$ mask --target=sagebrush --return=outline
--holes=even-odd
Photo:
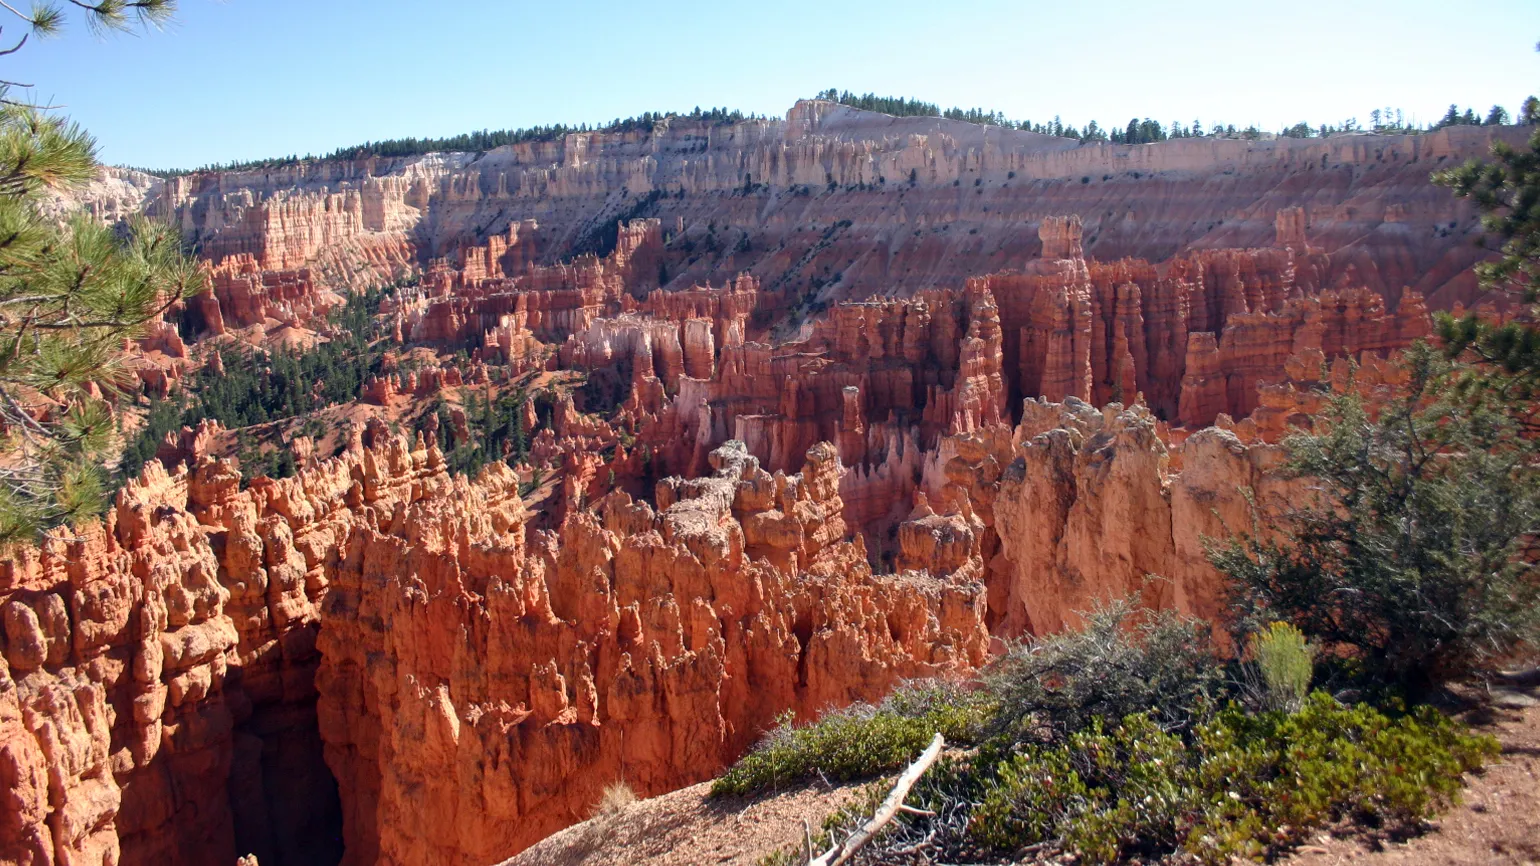
[[[905,684],[880,705],[860,704],[826,714],[815,724],[797,728],[788,715],[760,744],[713,783],[713,795],[744,794],[779,788],[817,776],[839,781],[868,777],[907,765],[939,730],[951,742],[976,742],[990,713],[990,697],[984,693],[944,681],[924,681]]]

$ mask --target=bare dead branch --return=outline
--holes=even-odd
[[[914,785],[939,757],[944,745],[943,735],[938,732],[934,736],[930,744],[920,755],[897,779],[889,794],[876,811],[871,819],[843,842],[835,845],[819,857],[809,861],[808,866],[839,866],[846,863],[904,808],[903,802]]]

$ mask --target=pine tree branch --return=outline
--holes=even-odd
[[[156,24],[172,15],[175,10],[175,0],[133,0],[129,2],[122,0],[102,0],[92,3],[81,0],[67,0],[73,5],[91,14],[87,19],[89,26],[98,29],[127,30],[130,25],[130,10],[141,24]]]
[[[45,111],[66,107],[62,104],[41,104],[30,102],[23,102],[0,97],[0,105],[7,105],[22,108]],[[17,86],[30,87],[33,85],[14,85]],[[3,92],[4,88],[0,86],[0,92]]]
[[[22,319],[16,335],[9,352],[6,363],[8,364],[20,357],[22,343],[29,323],[38,311],[35,306],[30,314]]]
[[[0,56],[13,54],[20,50],[26,43],[31,33],[28,33],[23,35],[18,43],[13,47],[8,49],[0,50]],[[15,85],[26,87],[31,85]],[[4,83],[9,86],[9,81]]]
[[[0,394],[6,405],[0,412],[12,420],[19,429],[31,439],[32,432],[46,437],[49,432],[20,405],[6,388],[0,387]]]
[[[35,295],[0,299],[0,306],[5,306],[28,303],[33,303],[49,301],[57,301],[63,296],[57,293],[46,295]]]
[[[0,0],[0,7],[11,12],[22,19],[30,23],[33,21],[33,17],[20,11],[3,0]]]

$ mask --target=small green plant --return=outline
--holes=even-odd
[[[1264,709],[1292,712],[1299,709],[1309,691],[1314,669],[1314,648],[1308,644],[1303,633],[1291,624],[1275,621],[1264,630],[1251,636],[1249,646],[1252,659],[1246,666],[1250,696]]]
[[[811,726],[795,727],[789,712],[778,719],[778,724],[758,746],[713,783],[712,795],[747,794],[776,788],[819,775],[835,780],[849,780],[872,776],[908,765],[939,730],[949,743],[976,743],[992,707],[987,696],[944,681],[921,681],[900,686],[882,705],[859,704],[827,714]]]

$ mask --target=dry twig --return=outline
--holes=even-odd
[[[934,736],[930,744],[910,766],[897,779],[890,793],[867,823],[841,843],[836,844],[818,858],[809,860],[808,866],[839,866],[846,863],[904,808],[903,803],[912,787],[938,758],[944,745],[943,735],[938,732]]]

